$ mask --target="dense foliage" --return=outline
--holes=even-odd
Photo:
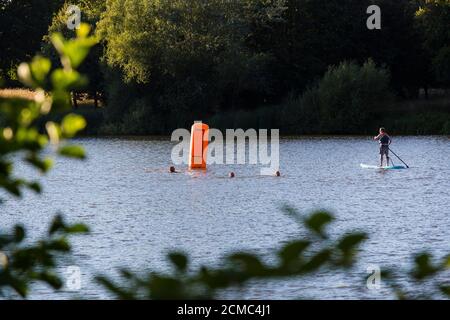
[[[217,114],[209,120],[209,124],[216,128],[225,129],[230,127],[249,128],[265,128],[270,127],[283,128],[283,132],[287,134],[294,134],[323,133],[327,134],[356,133],[368,133],[381,123],[380,119],[391,111],[387,108],[392,100],[393,95],[389,86],[390,74],[387,69],[377,67],[373,61],[369,60],[361,66],[354,62],[344,62],[336,66],[331,66],[322,79],[307,89],[300,95],[291,94],[284,102],[277,106],[271,106],[253,111],[224,112]]]
[[[123,130],[139,130],[147,126],[149,130],[158,130],[163,133],[177,126],[185,126],[195,118],[212,114],[220,110],[238,108],[249,103],[255,105],[271,91],[271,80],[268,67],[272,60],[269,54],[252,50],[245,44],[251,36],[253,24],[267,25],[280,19],[284,9],[284,1],[263,1],[245,0],[221,1],[217,0],[207,1],[198,0],[156,1],[137,0],[139,1],[107,1],[107,8],[98,25],[98,33],[105,42],[105,59],[110,66],[119,71],[111,74],[112,81],[107,88],[108,97],[109,121],[120,122],[122,118],[125,123],[136,123],[133,129],[126,125]],[[125,87],[128,93],[123,96]],[[123,88],[122,79],[126,82]]]
[[[446,0],[432,0],[430,1],[426,1],[426,3],[416,14],[417,24],[423,33],[424,43],[424,48],[431,59],[432,63],[432,69],[435,74],[436,81],[442,85],[448,87],[450,84],[450,32],[449,28],[450,20],[450,1]]]
[[[262,1],[258,0],[236,1],[135,1],[113,0],[106,2],[106,12],[101,16],[98,30],[105,44],[105,60],[113,70],[107,80],[108,107],[107,118],[112,124],[106,131],[143,134],[148,133],[166,133],[177,127],[187,127],[194,119],[205,119],[233,126],[258,123],[276,126],[278,122],[261,120],[256,118],[272,119],[280,113],[280,105],[290,97],[300,95],[326,73],[329,67],[347,61],[363,64],[370,58],[379,66],[389,70],[391,81],[378,100],[379,91],[372,92],[370,104],[373,108],[382,106],[391,90],[402,97],[418,97],[419,88],[425,89],[443,82],[437,80],[447,74],[445,69],[433,67],[440,61],[446,61],[445,48],[434,58],[439,48],[431,49],[426,40],[450,24],[448,18],[443,12],[448,2],[419,4],[415,1],[350,1],[286,1]],[[365,131],[367,122],[359,122],[346,126],[325,120],[321,122],[305,113],[303,121],[320,130],[307,130],[298,122],[293,133],[332,132],[352,133]],[[382,30],[368,30],[366,26],[366,9],[373,2],[382,8]],[[358,108],[350,113],[356,114],[367,107],[356,102],[350,106]],[[279,128],[284,132],[293,132],[281,122]],[[433,19],[433,15],[444,16],[439,20]]]
[[[3,1],[0,7],[0,40],[7,46],[0,53],[0,68],[6,78],[14,78],[14,66],[20,61],[34,54],[42,43],[43,51],[57,62],[56,56],[51,50],[48,36],[43,38],[42,26],[48,26],[48,33],[61,32],[67,37],[73,36],[73,31],[67,30],[68,6],[74,4],[80,7],[83,21],[88,22],[102,39],[81,69],[92,80],[84,91],[99,105],[99,100],[104,100],[106,107],[104,114],[106,121],[99,132],[119,134],[168,134],[173,128],[188,127],[197,119],[233,126],[258,124],[280,128],[282,133],[306,133],[325,132],[362,133],[373,128],[364,127],[366,121],[342,131],[342,124],[326,121],[320,122],[307,114],[303,120],[291,126],[284,126],[284,121],[273,121],[274,117],[280,117],[285,104],[298,105],[295,101],[325,75],[330,67],[349,61],[362,65],[370,58],[378,68],[386,69],[390,74],[389,86],[379,101],[373,91],[371,105],[379,107],[384,105],[384,97],[392,92],[399,98],[417,98],[421,87],[428,98],[429,88],[448,88],[450,84],[449,50],[450,1],[446,0],[246,0],[212,1],[194,0],[94,0],[55,1],[51,4],[39,5],[37,0]],[[432,124],[425,133],[445,133],[450,115],[447,110],[429,110]],[[381,30],[369,30],[366,26],[368,5],[381,6]],[[386,120],[394,132],[414,133],[393,115]],[[31,23],[23,24],[20,17],[32,10]],[[378,127],[377,114],[367,114],[369,121]],[[24,28],[28,28],[20,38],[13,35]],[[366,106],[351,104],[358,109],[350,113],[355,114]],[[414,110],[408,110],[406,116],[413,119]],[[77,97],[80,92],[74,91],[72,96]],[[414,125],[421,124],[414,119]],[[433,118],[445,120],[437,122]]]
[[[15,71],[20,62],[31,59],[40,49],[43,37],[47,34],[52,15],[62,4],[65,0],[55,0],[51,1],[43,0],[22,0],[18,1],[0,0],[0,77],[11,83],[11,80],[17,80]]]
[[[306,91],[299,103],[298,110],[302,113],[297,121],[301,124],[302,119],[315,119],[314,123],[319,127],[315,128],[309,128],[309,130],[326,133],[356,133],[360,132],[362,128],[372,128],[370,121],[375,118],[378,110],[386,112],[386,108],[381,106],[386,105],[389,101],[389,84],[390,76],[388,71],[384,69],[377,69],[373,61],[369,61],[361,67],[353,63],[343,63],[336,67],[331,67],[316,86]]]
[[[0,189],[18,197],[22,195],[24,188],[28,188],[38,193],[42,192],[38,181],[28,181],[17,176],[14,170],[15,161],[20,157],[33,168],[45,175],[53,164],[48,152],[54,150],[59,155],[72,158],[83,159],[86,155],[81,147],[69,144],[65,140],[74,137],[76,133],[84,128],[86,124],[82,117],[74,114],[68,114],[59,122],[48,121],[45,126],[46,132],[40,131],[36,124],[37,119],[70,109],[70,91],[79,88],[86,83],[86,78],[75,70],[86,57],[90,48],[98,41],[93,37],[88,37],[90,28],[84,24],[78,31],[77,39],[65,40],[61,34],[53,34],[51,39],[61,59],[62,68],[53,68],[49,59],[37,56],[29,63],[21,63],[18,68],[18,77],[23,84],[35,90],[36,94],[34,100],[19,98],[0,98],[1,121],[0,138]],[[30,244],[27,240],[26,228],[17,224],[11,232],[5,233],[0,229],[0,295],[8,288],[25,297],[32,281],[42,281],[55,288],[62,287],[62,281],[55,273],[58,255],[70,252],[71,247],[67,239],[70,234],[87,232],[87,227],[81,224],[67,225],[61,216],[57,216],[46,233],[36,244]]]

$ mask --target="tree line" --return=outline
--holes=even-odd
[[[384,121],[403,129],[401,122],[384,118],[391,100],[418,98],[420,89],[427,98],[430,88],[448,88],[450,84],[450,2],[446,0],[254,0],[135,0],[55,1],[50,5],[38,0],[3,1],[0,7],[0,38],[7,48],[0,53],[0,68],[4,78],[14,81],[12,70],[16,63],[39,51],[52,55],[47,34],[58,31],[69,37],[74,34],[66,26],[69,3],[81,7],[82,20],[92,25],[101,41],[94,49],[83,70],[91,79],[87,92],[96,99],[105,99],[104,121],[101,130],[105,133],[146,134],[167,134],[175,128],[191,126],[192,121],[201,119],[219,127],[277,127],[286,133],[362,133]],[[338,95],[353,99],[353,103],[342,105],[325,96],[331,91],[318,90],[326,74],[336,72],[344,65],[353,65],[359,69],[346,68],[348,77],[331,77],[334,83],[328,83]],[[368,7],[374,3],[381,8],[381,30],[369,30],[366,25]],[[450,115],[445,111],[430,129],[434,133],[444,133],[450,129]],[[346,125],[332,121],[336,112],[345,113],[350,110],[352,114],[369,113],[348,119]],[[311,103],[311,90],[321,94],[318,98],[325,101],[320,116],[307,110],[316,110],[317,103]],[[14,29],[10,26],[24,25],[22,18],[27,11],[34,27]],[[352,75],[348,72],[359,73],[359,84],[351,83]],[[360,93],[359,86],[370,89],[374,84],[375,90]],[[364,77],[364,71],[375,72],[372,76]],[[366,63],[373,64],[374,68],[363,68]],[[377,78],[379,72],[386,75]]]

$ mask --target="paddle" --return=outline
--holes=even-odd
[[[393,154],[408,168],[411,168],[393,151],[391,151],[393,150],[389,148],[389,149],[392,153]]]

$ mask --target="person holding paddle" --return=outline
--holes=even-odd
[[[388,134],[386,132],[385,128],[380,128],[378,136],[374,137],[374,140],[379,141],[380,145],[380,156],[381,158],[380,167],[383,167],[383,159],[385,155],[386,157],[386,161],[388,167],[390,163],[390,159],[389,154],[390,149],[389,147],[392,142],[392,140]]]

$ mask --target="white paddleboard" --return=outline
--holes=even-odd
[[[372,169],[389,170],[393,170],[406,169],[406,167],[404,166],[384,166],[382,167],[373,165],[361,164],[361,168],[366,169]]]

